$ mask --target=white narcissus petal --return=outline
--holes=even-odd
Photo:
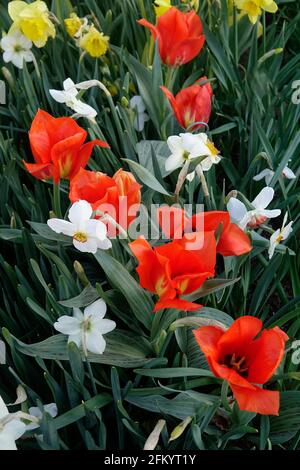
[[[146,113],[140,113],[136,115],[134,122],[134,127],[138,132],[142,132],[144,128],[145,124],[145,122],[149,121],[150,118],[149,117]]]
[[[213,164],[213,162],[211,158],[212,157],[208,157],[206,158],[201,162],[201,166],[203,171],[209,171],[211,168]]]
[[[97,244],[98,248],[102,249],[103,250],[108,250],[112,248],[112,244],[110,240],[107,238],[103,240],[97,240]]]
[[[88,221],[91,217],[93,212],[92,206],[86,201],[85,200],[81,200],[79,201],[74,203],[70,209],[69,211],[69,215],[68,216],[70,221],[76,225],[81,225],[83,221],[84,222]]]
[[[98,299],[90,305],[85,308],[84,313],[84,317],[97,315],[99,318],[103,318],[105,315],[107,311],[107,306],[104,300],[102,299]]]
[[[52,218],[47,221],[47,225],[54,231],[59,234],[62,233],[69,236],[73,236],[76,231],[76,227],[71,223],[62,219]]]
[[[73,317],[79,320],[79,321],[83,321],[84,316],[82,312],[79,308],[75,307],[73,309]]]
[[[80,348],[82,340],[82,337],[81,332],[80,334],[74,335],[69,335],[68,339],[68,343],[75,343],[78,348]]]
[[[89,105],[84,103],[81,101],[76,99],[73,104],[72,107],[73,110],[80,115],[87,118],[92,119],[96,117],[97,116],[97,112],[94,108]]]
[[[275,231],[270,238],[270,243],[268,251],[269,257],[270,260],[273,256],[275,251],[275,249],[278,244],[277,239],[280,234],[280,229],[279,229]]]
[[[257,196],[252,202],[252,205],[257,209],[265,209],[270,203],[273,199],[274,195],[274,189],[270,187],[266,187],[261,190],[261,191]]]
[[[46,404],[44,407],[45,412],[47,412],[52,418],[56,417],[58,413],[58,409],[56,403],[49,403],[51,404]]]
[[[14,55],[15,54],[11,51],[6,51],[5,53],[4,51],[3,58],[4,62],[7,63],[11,62]]]
[[[296,177],[295,173],[289,168],[286,166],[283,171],[283,175],[288,179],[295,179]]]
[[[172,172],[181,167],[184,163],[183,155],[178,153],[177,154],[173,154],[166,159],[165,164],[165,168],[167,172]]]
[[[92,330],[92,331],[86,333],[86,347],[89,352],[96,354],[102,354],[104,351],[106,346],[106,342],[101,334],[101,333]]]
[[[1,396],[0,397],[0,419],[1,419],[8,415],[9,413],[8,409],[5,404]]]
[[[97,331],[98,331],[103,335],[108,333],[112,331],[116,328],[116,324],[114,321],[107,319],[96,319],[98,318],[91,320],[93,321],[93,325]]]
[[[138,114],[139,114],[143,113],[146,109],[146,107],[142,98],[140,95],[136,95],[130,99],[130,107],[131,109],[135,109]]]
[[[231,197],[227,205],[227,209],[233,221],[237,221],[238,222],[240,221],[246,216],[247,212],[246,206],[240,201],[237,198]]]
[[[13,419],[6,424],[4,428],[5,433],[6,433],[10,434],[14,441],[15,441],[21,437],[26,431],[26,427],[25,423],[24,423],[18,419]]]
[[[182,146],[181,137],[176,135],[177,136],[172,136],[168,137],[167,142],[167,144],[171,152],[174,153],[182,152]]]
[[[193,153],[193,149],[199,145],[199,140],[196,135],[190,133],[186,133],[184,134],[180,134],[181,139],[182,143],[181,145],[183,149],[184,150],[190,153]]]
[[[293,229],[292,227],[293,221],[291,221],[287,226],[282,229],[282,234],[283,240],[286,240],[291,233],[292,233]]]
[[[94,219],[90,219],[86,224],[87,234],[92,237],[98,238],[103,241],[106,237],[107,233],[107,227],[102,221]]]
[[[74,335],[79,334],[81,329],[80,325],[80,321],[76,318],[68,316],[63,316],[58,319],[58,321],[54,323],[54,328],[58,331],[64,334],[69,335]]]
[[[67,98],[66,95],[67,94],[63,91],[52,89],[50,89],[49,92],[51,96],[56,102],[61,103],[65,103]]]
[[[73,93],[75,89],[75,91],[78,95],[78,90],[77,92],[75,84],[71,78],[66,78],[63,83],[63,87],[66,92],[69,92],[71,90]]]
[[[190,173],[186,176],[186,179],[190,182],[192,182],[194,180],[195,176],[195,171],[194,171]]]
[[[277,209],[273,209],[275,210],[264,210],[263,213],[266,217],[270,219],[270,218],[274,218],[278,217],[281,213],[281,210]]]
[[[18,53],[14,53],[12,57],[12,62],[17,68],[22,69],[23,69],[23,63],[24,59],[23,58],[23,54]]]
[[[264,177],[267,185],[271,182],[271,181],[274,175],[274,171],[273,171],[269,169],[264,169],[264,170],[260,172],[260,173],[253,177],[254,182],[255,181],[261,181]]]
[[[82,252],[87,253],[96,254],[98,247],[98,243],[96,238],[87,238],[89,239],[85,242],[80,242],[77,240],[73,239],[73,244],[75,248]]]

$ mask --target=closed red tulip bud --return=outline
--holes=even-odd
[[[175,97],[166,87],[162,86],[161,88],[171,104],[173,111],[177,120],[182,127],[186,129],[190,127],[194,129],[201,127],[201,124],[197,124],[192,126],[194,123],[208,123],[211,115],[211,104],[213,93],[210,83],[207,83],[203,85],[196,84],[181,90]],[[202,81],[208,78],[203,77],[198,81]]]
[[[215,326],[204,326],[194,331],[195,338],[206,358],[211,369],[215,376],[223,379],[229,383],[235,398],[241,410],[266,415],[279,415],[279,392],[266,390],[262,387],[274,374],[282,361],[288,336],[278,327],[262,330],[263,325],[261,320],[255,317],[245,316],[234,321],[228,330],[224,331],[220,328]]]
[[[110,148],[108,144],[100,140],[94,140],[84,144],[88,133],[78,125],[74,119],[67,117],[55,118],[43,110],[39,110],[36,115],[32,123],[29,133],[29,138],[32,152],[34,157],[35,163],[31,164],[26,162],[24,164],[29,173],[36,178],[42,180],[53,179],[56,184],[62,179],[72,179],[80,169],[85,167],[91,155],[94,145],[106,148]]]
[[[205,39],[200,18],[194,11],[188,13],[184,13],[173,7],[158,18],[156,26],[143,19],[137,21],[140,25],[144,26],[150,30],[154,39],[158,41],[159,50],[161,59],[166,65],[178,66],[187,63],[196,57],[199,53],[204,45]]]

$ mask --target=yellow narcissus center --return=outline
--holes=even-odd
[[[94,58],[99,57],[105,55],[108,49],[109,41],[109,37],[104,35],[104,34],[99,32],[95,27],[91,27],[89,31],[81,38],[80,43],[80,47],[87,52]]]
[[[70,37],[74,37],[81,27],[82,23],[80,18],[74,13],[71,13],[70,17],[64,20],[64,22],[67,32],[68,33]]]
[[[207,139],[206,145],[208,148],[211,154],[211,155],[215,156],[219,154],[219,150],[217,149],[212,141],[208,140]]]
[[[79,232],[75,232],[74,236],[73,234],[73,239],[81,243],[83,243],[87,242],[88,237],[86,233],[84,232],[83,232],[77,231]]]

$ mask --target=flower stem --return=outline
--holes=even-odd
[[[122,238],[129,239],[129,237],[128,233],[121,225],[117,223],[115,219],[108,214],[103,212],[100,210],[96,210],[94,213],[94,215],[100,215],[101,217],[101,219],[99,219],[103,222],[107,222],[106,221],[110,223],[115,227],[117,228]]]
[[[207,184],[206,179],[203,172],[201,165],[197,165],[196,170],[196,172],[200,180],[202,187],[203,191],[207,204],[209,211],[211,208],[211,204],[209,190]]]
[[[56,215],[58,218],[62,218],[61,206],[60,193],[60,184],[58,183],[53,183],[53,205],[54,211]]]
[[[230,413],[232,412],[232,410],[228,402],[228,398],[227,398],[229,386],[228,382],[224,380],[222,384],[221,393],[221,400],[225,410]]]
[[[98,392],[97,391],[96,383],[94,377],[91,365],[87,356],[86,354],[86,362],[88,374],[91,382],[93,393],[95,395],[97,395]]]
[[[179,174],[175,190],[175,194],[177,198],[183,185],[185,180],[188,173],[189,164],[190,164],[189,160],[187,160],[184,165]]]

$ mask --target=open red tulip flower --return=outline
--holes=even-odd
[[[194,331],[195,338],[205,356],[214,375],[227,381],[241,410],[267,415],[278,415],[280,397],[278,391],[271,391],[261,388],[273,375],[283,359],[285,348],[285,343],[289,337],[278,327],[267,330],[262,330],[262,321],[256,317],[244,316],[234,321],[229,329],[225,331],[218,327],[212,326],[204,326]]]
[[[165,87],[163,85],[161,89],[168,99],[178,122],[182,128],[186,129],[192,126],[194,130],[201,127],[201,124],[194,124],[197,123],[208,123],[211,115],[211,104],[213,93],[211,86],[208,82],[203,85],[195,84],[182,90],[175,96]],[[201,81],[207,80],[207,77],[203,77],[198,80]]]
[[[173,308],[185,311],[191,311],[201,308],[201,305],[182,299],[181,297],[189,294],[200,288],[204,281],[215,276],[216,252],[216,244],[214,232],[201,232],[186,235],[180,240],[175,240],[164,245],[153,248],[145,239],[141,238],[129,244],[131,250],[139,262],[137,269],[142,287],[155,294],[159,297],[159,301],[156,303],[154,312],[164,308]]]
[[[159,51],[161,59],[166,65],[177,66],[187,63],[196,57],[199,53],[204,45],[205,39],[203,32],[201,20],[194,10],[188,13],[184,13],[173,7],[158,18],[156,27],[143,18],[137,22],[141,25],[144,26],[150,30],[154,40],[158,40]]]
[[[164,234],[173,239],[178,239],[182,238],[183,234],[194,231],[214,232],[217,239],[217,253],[226,256],[239,256],[251,252],[252,246],[248,235],[235,224],[230,222],[230,216],[228,212],[224,211],[216,211],[200,212],[194,215],[190,218],[185,214],[184,210],[178,207],[166,206],[161,206],[157,212],[158,220]]]
[[[87,137],[87,132],[78,125],[74,119],[66,117],[55,118],[43,110],[39,110],[33,120],[29,134],[30,143],[35,162],[33,164],[25,162],[23,163],[31,175],[40,180],[47,180],[52,178],[56,184],[62,179],[72,179],[81,168],[85,167],[91,155],[94,145],[106,148],[110,148],[108,144],[100,140],[94,140],[84,144]]]
[[[121,169],[117,171],[113,177],[100,172],[89,171],[81,168],[74,178],[71,180],[69,197],[72,203],[81,200],[85,200],[91,204],[94,211],[98,210],[102,212],[107,213],[126,230],[129,225],[136,217],[141,200],[141,187],[130,172],[125,171]],[[112,226],[109,231],[113,230]]]

